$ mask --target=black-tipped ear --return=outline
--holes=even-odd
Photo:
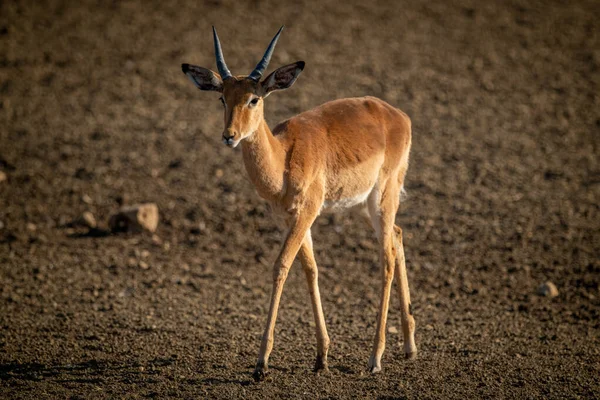
[[[215,91],[222,92],[222,85],[223,83],[221,77],[216,73],[208,69],[188,64],[182,64],[181,68],[183,72],[200,90]]]
[[[291,87],[305,67],[305,61],[298,61],[297,62],[278,68],[265,78],[261,84],[265,96],[271,92],[277,90],[282,90]]]

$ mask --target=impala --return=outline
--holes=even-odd
[[[405,357],[415,358],[417,350],[414,339],[415,326],[410,300],[401,229],[394,223],[408,166],[411,141],[411,122],[406,114],[383,101],[373,97],[351,98],[332,101],[283,121],[271,131],[264,118],[264,101],[272,92],[288,88],[295,82],[306,64],[302,61],[280,67],[262,80],[283,26],[279,29],[256,68],[247,76],[233,76],[226,65],[217,33],[213,26],[213,35],[218,73],[195,65],[182,64],[182,70],[199,89],[220,92],[225,125],[222,135],[223,143],[233,148],[241,144],[243,160],[250,179],[260,196],[269,202],[275,213],[283,217],[288,231],[274,265],[272,293],[267,321],[253,378],[263,380],[268,370],[268,360],[273,346],[274,328],[283,287],[295,257],[299,257],[307,279],[316,327],[317,349],[315,371],[328,370],[327,355],[330,342],[325,325],[318,284],[318,275],[310,229],[317,216],[323,211],[357,208],[365,214],[378,239],[382,269],[382,288],[375,339],[368,365],[370,372],[380,372],[385,342],[386,324],[391,288],[395,270],[397,276]]]

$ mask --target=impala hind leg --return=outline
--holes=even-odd
[[[327,356],[330,340],[327,333],[318,284],[318,270],[314,255],[310,229],[306,234],[298,255],[305,273],[311,300],[316,329],[317,347],[317,355],[314,370],[316,372],[323,370],[328,371]]]
[[[402,231],[400,227],[394,226],[395,233],[394,242],[396,250],[396,273],[400,302],[401,320],[404,343],[404,352],[407,359],[416,358],[417,350],[414,339],[415,325],[410,299],[410,294],[406,269],[402,235]]]
[[[369,198],[368,203],[368,208],[372,224],[375,230],[380,246],[380,258],[382,269],[382,291],[380,301],[377,326],[372,353],[368,362],[369,371],[373,373],[381,371],[381,358],[385,349],[386,333],[386,326],[392,281],[393,281],[396,255],[396,247],[394,244],[394,222],[395,216],[398,206],[398,190],[395,189],[392,184],[388,184],[381,193],[374,192]]]

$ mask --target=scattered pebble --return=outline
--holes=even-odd
[[[71,225],[71,220],[69,216],[62,214],[58,219],[57,225],[61,228],[67,227]]]
[[[158,207],[155,203],[146,203],[131,206],[123,207],[116,213],[111,216],[109,220],[109,226],[112,232],[126,232],[139,233],[144,230],[155,232],[157,227],[159,218]]]
[[[84,194],[81,199],[84,203],[88,204],[92,204],[93,203],[93,199],[89,196],[90,195]]]
[[[559,292],[555,284],[549,281],[546,282],[539,286],[537,291],[540,296],[554,297],[558,296]]]
[[[398,333],[398,329],[394,326],[389,326],[387,330],[388,332],[388,333],[392,334],[396,334]]]
[[[86,211],[81,215],[80,220],[80,224],[87,227],[91,229],[95,228],[97,225],[96,219],[92,213],[88,211]]]
[[[7,179],[7,174],[2,171],[0,171],[0,183],[6,181]]]
[[[37,226],[35,224],[31,223],[27,223],[26,228],[28,229],[26,230],[32,231],[32,232],[37,230]]]
[[[136,66],[135,62],[129,59],[125,62],[124,67],[127,71],[132,71],[134,70]]]
[[[138,266],[142,269],[145,270],[149,269],[149,264],[144,261],[139,261],[139,262]]]

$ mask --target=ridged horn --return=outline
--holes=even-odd
[[[215,52],[216,60],[218,71],[221,76],[221,79],[224,80],[233,76],[229,70],[225,62],[220,43],[215,27],[213,25],[213,32]]]
[[[285,26],[281,26],[281,27],[270,43],[263,56],[261,60],[247,78],[257,81],[262,77],[267,68],[273,52],[278,39],[284,27]]]

